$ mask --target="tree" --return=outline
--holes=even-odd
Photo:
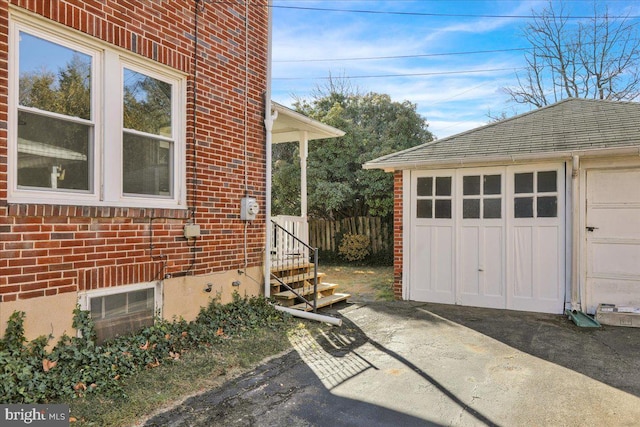
[[[385,217],[393,213],[393,176],[380,170],[363,170],[362,164],[374,158],[430,141],[433,137],[424,118],[416,112],[416,105],[409,102],[393,102],[389,95],[373,93],[362,95],[343,84],[331,80],[325,89],[317,89],[310,100],[297,99],[294,106],[296,110],[312,118],[345,131],[344,137],[310,142],[308,168],[309,214],[315,217],[332,219],[368,215]],[[289,148],[274,152],[274,171],[273,175],[274,213],[293,213],[289,211],[277,211],[286,206],[290,209],[292,205],[299,206],[299,187],[285,184],[299,175],[297,148]]]
[[[533,12],[533,20],[523,28],[523,35],[532,47],[525,56],[526,63],[525,72],[518,75],[518,85],[504,89],[515,102],[541,107],[571,97],[616,100],[635,100],[640,94],[640,41],[637,24],[627,17],[611,16],[607,7],[601,8],[594,2],[592,18],[576,22],[572,20],[563,3],[550,1],[547,7],[539,13]]]

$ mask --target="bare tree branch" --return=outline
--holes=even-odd
[[[593,5],[593,17],[588,20],[572,25],[569,19],[570,15],[563,2],[551,1],[540,13],[532,12],[533,20],[523,28],[523,33],[532,48],[525,56],[526,65],[525,71],[517,75],[517,85],[505,89],[513,101],[524,104],[529,104],[539,107],[570,97],[576,97],[615,100],[634,100],[640,96],[640,39],[638,35],[638,24],[627,18],[612,18],[606,7],[602,8],[596,1]]]

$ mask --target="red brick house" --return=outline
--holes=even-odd
[[[0,213],[0,334],[13,311],[25,310],[28,339],[43,334],[72,333],[72,311],[77,304],[90,311],[107,335],[152,321],[154,314],[191,318],[217,293],[227,300],[235,289],[242,294],[260,294],[264,283],[265,237],[265,208],[251,222],[240,218],[244,198],[254,199],[263,208],[267,191],[265,101],[268,97],[269,10],[266,2],[73,0],[16,0],[0,2]]]

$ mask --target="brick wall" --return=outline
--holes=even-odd
[[[153,280],[168,275],[201,274],[261,265],[264,245],[264,214],[251,224],[240,221],[240,199],[247,194],[264,206],[265,188],[265,146],[263,93],[266,89],[267,45],[267,8],[254,2],[249,5],[249,44],[245,42],[245,4],[238,2],[200,2],[199,51],[195,139],[193,116],[193,80],[190,76],[187,97],[187,204],[196,208],[193,217],[200,226],[202,235],[195,243],[187,241],[182,234],[184,224],[192,215],[191,211],[183,210],[25,204],[12,204],[7,201],[7,67],[9,3],[193,76],[194,22],[195,1],[175,0],[110,0],[64,1],[14,0],[0,2],[0,161],[0,301],[4,302]],[[245,98],[245,62],[248,57],[248,104]]]
[[[393,288],[395,299],[402,299],[402,282],[403,260],[403,171],[396,171],[394,174],[394,255],[394,283]]]

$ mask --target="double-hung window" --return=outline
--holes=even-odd
[[[11,22],[10,37],[9,200],[15,202],[176,208],[184,207],[185,141],[184,132],[185,110],[185,75],[167,67],[62,28],[52,27],[14,13]]]

